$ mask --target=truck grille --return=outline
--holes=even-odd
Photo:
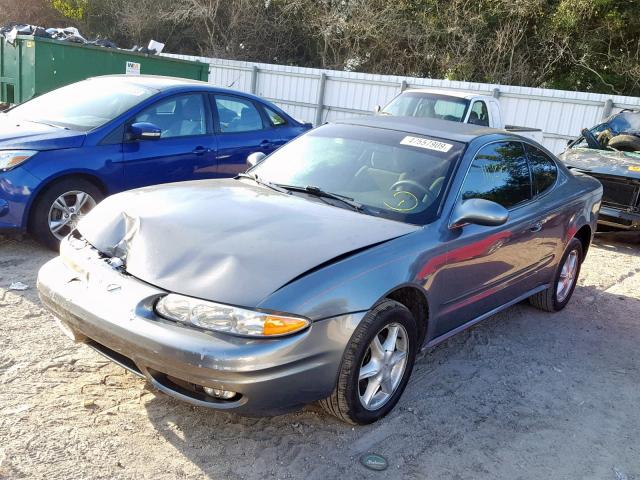
[[[606,176],[595,175],[591,174],[593,177],[598,179],[603,184],[603,205],[625,210],[640,211],[640,183],[624,179],[618,179]]]

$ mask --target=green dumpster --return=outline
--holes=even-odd
[[[20,103],[33,97],[62,86],[94,76],[112,74],[148,74],[178,77],[208,81],[208,65],[200,62],[188,61],[156,55],[151,55],[116,49],[85,45],[31,36],[18,36],[13,45],[7,42],[5,38],[0,38],[0,102],[9,104]]]

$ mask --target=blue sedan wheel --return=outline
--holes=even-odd
[[[38,198],[34,204],[32,216],[30,223],[30,231],[39,242],[52,249],[57,250],[61,239],[73,231],[80,219],[86,215],[103,197],[102,192],[92,183],[81,178],[68,178],[60,181],[47,188]]]

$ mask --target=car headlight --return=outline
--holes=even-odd
[[[0,171],[7,171],[12,169],[19,165],[37,153],[37,151],[29,150],[7,150],[1,151],[0,149]]]
[[[155,306],[156,313],[163,317],[174,321],[208,330],[243,336],[256,337],[274,337],[288,335],[302,330],[309,326],[311,322],[307,318],[295,316],[279,315],[249,310],[210,302],[176,294],[168,294],[160,299]]]

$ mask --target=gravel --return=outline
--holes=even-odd
[[[154,392],[144,381],[115,366],[86,347],[72,343],[58,331],[51,316],[40,306],[35,285],[38,267],[53,256],[29,239],[0,239],[0,478],[88,479],[169,478],[302,478],[306,480],[335,478],[560,479],[640,479],[640,237],[631,235],[601,234],[590,251],[572,301],[564,311],[550,315],[522,303],[420,355],[408,388],[395,410],[384,421],[365,427],[350,427],[324,414],[317,406],[276,418],[247,418],[191,406]],[[384,456],[390,464],[385,472],[367,471],[358,460],[368,452]],[[28,287],[24,290],[10,289],[17,281]]]

